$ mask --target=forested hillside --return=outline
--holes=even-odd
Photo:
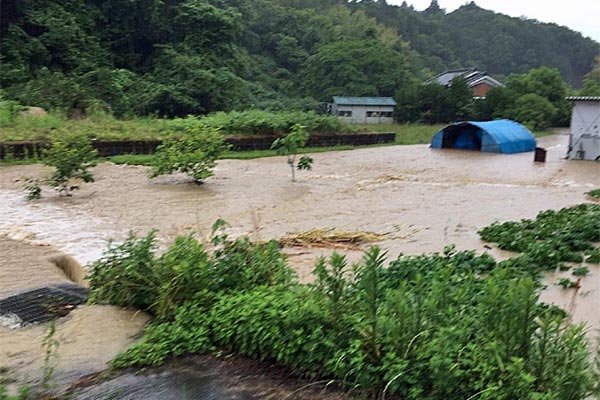
[[[600,53],[599,44],[563,27],[508,17],[481,9],[472,3],[446,15],[435,2],[426,11],[419,12],[407,6],[390,6],[384,1],[296,0],[3,0],[1,14],[1,86],[4,98],[49,109],[97,109],[109,111],[117,116],[144,115],[178,116],[244,108],[311,108],[335,95],[375,95],[405,97],[407,87],[415,87],[426,78],[446,68],[476,66],[500,77],[543,65],[558,68],[563,78],[577,86],[594,65],[594,57]]]
[[[600,53],[600,47],[598,43],[569,29],[555,24],[541,23],[534,20],[511,17],[480,8],[473,1],[450,13],[446,14],[439,4],[434,0],[428,9],[421,12],[416,11],[405,3],[400,7],[389,5],[384,1],[369,1],[355,2],[351,8],[364,10],[369,16],[373,16],[381,23],[396,30],[421,56],[428,68],[436,72],[444,69],[476,66],[501,79],[513,73],[523,73],[533,68],[544,66],[559,69],[564,79],[575,86],[579,86],[584,75],[590,71],[594,57]]]

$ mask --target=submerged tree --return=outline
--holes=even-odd
[[[212,171],[216,165],[215,161],[228,147],[223,136],[218,129],[211,129],[203,127],[199,127],[188,130],[182,137],[173,137],[166,140],[157,148],[156,157],[156,161],[150,175],[151,177],[178,172],[184,173],[193,178],[195,182],[199,184],[207,178],[213,175]]]
[[[55,135],[52,139],[51,145],[44,159],[44,164],[54,168],[54,170],[48,177],[41,181],[36,179],[26,178],[25,185],[26,196],[28,200],[37,199],[41,197],[42,190],[41,183],[45,183],[57,190],[60,195],[71,196],[73,191],[79,189],[77,182],[83,182],[85,183],[94,182],[94,177],[88,169],[96,165],[97,151],[92,147],[88,138],[82,134],[63,134],[59,135]]]
[[[301,156],[296,164],[296,159],[299,149],[305,147],[309,137],[309,134],[305,126],[297,124],[292,127],[291,133],[282,138],[278,138],[272,143],[271,148],[277,151],[277,154],[287,156],[287,162],[291,169],[291,181],[295,183],[295,170],[312,170],[313,159],[308,156]]]

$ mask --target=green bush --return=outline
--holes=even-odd
[[[285,155],[287,158],[287,163],[291,170],[291,181],[295,183],[295,170],[312,170],[313,159],[308,156],[301,156],[296,164],[296,158],[299,150],[305,147],[309,138],[309,134],[305,127],[300,125],[295,125],[291,128],[291,132],[285,136],[274,140],[271,145],[271,149],[276,151],[278,155]]]
[[[538,94],[530,93],[520,97],[515,101],[514,108],[512,112],[514,118],[520,122],[526,125],[533,130],[542,130],[548,128],[552,122],[558,109],[548,100]]]
[[[101,304],[111,304],[119,306],[130,306],[142,309],[149,309],[155,302],[158,295],[158,290],[161,284],[158,272],[155,268],[156,260],[154,254],[155,246],[155,232],[152,231],[142,238],[137,238],[131,232],[125,241],[118,245],[111,243],[100,259],[89,266],[90,272],[88,277],[90,284],[90,302]]]
[[[295,275],[285,261],[285,257],[280,251],[277,242],[253,243],[246,238],[231,240],[224,234],[219,233],[217,223],[212,241],[215,247],[212,252],[208,252],[203,245],[191,236],[178,237],[170,248],[158,258],[155,254],[155,233],[151,232],[141,239],[131,235],[122,244],[109,246],[102,258],[91,265],[89,279],[91,292],[90,301],[95,303],[137,307],[151,312],[162,320],[170,320],[175,316],[177,307],[192,299],[196,305],[210,306],[218,293],[239,290],[248,290],[260,286],[285,285],[294,281]]]
[[[63,194],[69,195],[71,191],[80,188],[72,183],[73,179],[80,180],[87,183],[94,181],[94,176],[87,170],[96,164],[97,151],[93,149],[89,140],[85,135],[79,134],[65,134],[61,135],[55,135],[52,139],[50,148],[43,159],[45,164],[55,169],[47,179],[47,183]]]
[[[230,240],[224,235],[215,235],[212,242],[218,249],[209,255],[191,237],[181,238],[155,263],[163,284],[153,291],[155,299],[144,300],[146,304],[168,304],[153,310],[163,314],[147,328],[141,341],[117,357],[112,366],[120,368],[131,366],[159,365],[170,357],[197,352],[224,351],[279,363],[309,377],[327,379],[377,398],[394,395],[404,399],[482,398],[487,399],[585,399],[598,385],[582,327],[567,325],[564,314],[539,302],[537,281],[519,267],[525,266],[526,258],[509,264],[497,264],[490,256],[456,251],[451,246],[442,254],[427,256],[401,256],[384,269],[385,255],[378,247],[367,250],[362,261],[350,270],[344,256],[335,253],[329,260],[320,259],[315,266],[316,283],[305,286],[294,282],[290,269],[275,244],[253,244],[246,239]],[[122,287],[108,279],[102,282],[92,279],[92,293],[102,293],[102,285],[120,291]],[[108,268],[110,275],[117,276],[119,268],[107,263],[96,268]],[[143,290],[132,285],[132,291]]]
[[[184,134],[180,136],[167,138],[156,150],[155,158],[155,162],[151,172],[151,177],[156,177],[165,174],[170,174],[178,172],[187,174],[191,177],[198,183],[213,175],[212,171],[216,164],[215,162],[222,153],[229,148],[218,129],[212,129],[199,127],[190,129]]]
[[[3,127],[7,125],[12,123],[18,115],[18,113],[24,108],[18,102],[9,100],[5,100],[3,97],[2,92],[0,92],[0,127]]]
[[[198,120],[197,121],[207,128],[219,129],[224,135],[283,135],[291,132],[293,127],[296,125],[304,126],[309,133],[335,133],[351,130],[348,126],[333,116],[329,115],[319,115],[313,112],[302,112],[298,111],[286,112],[274,112],[259,110],[220,112],[209,115]],[[184,120],[178,120],[183,124],[191,122]]]
[[[574,207],[564,208],[559,211],[546,211],[539,213],[535,220],[524,219],[519,222],[494,223],[478,232],[483,240],[497,243],[499,248],[507,250],[526,254],[539,271],[553,270],[563,267],[563,262],[583,262],[584,255],[593,251],[595,243],[600,242],[600,204],[583,204]],[[587,262],[594,262],[596,258],[592,258]]]
[[[50,147],[46,152],[42,162],[54,169],[49,176],[42,180],[27,178],[25,180],[24,188],[26,192],[26,199],[31,200],[40,198],[42,193],[42,183],[48,184],[56,190],[62,195],[71,196],[73,191],[79,189],[78,181],[86,183],[93,182],[94,178],[89,169],[96,165],[97,152],[91,145],[90,141],[85,135],[77,133],[71,133],[67,134],[54,134]]]

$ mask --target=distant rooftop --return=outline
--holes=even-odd
[[[566,100],[573,101],[592,101],[592,102],[596,101],[600,101],[600,96],[569,96],[571,97],[566,97]]]
[[[503,86],[503,84],[490,76],[486,72],[480,71],[475,68],[448,70],[426,81],[427,84],[436,83],[445,86],[450,86],[453,79],[460,77],[464,79],[470,87],[474,86],[482,82],[486,81],[493,86]]]
[[[345,105],[350,106],[350,105],[389,106],[395,106],[396,104],[395,100],[390,97],[351,97],[333,96],[333,102],[340,105]]]

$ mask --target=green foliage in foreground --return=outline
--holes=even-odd
[[[594,371],[583,328],[569,325],[562,311],[539,302],[536,282],[527,270],[515,268],[518,263],[498,264],[488,255],[478,255],[471,251],[455,252],[451,246],[442,254],[400,257],[384,269],[385,255],[378,247],[371,248],[357,265],[349,266],[344,256],[335,254],[328,260],[320,259],[315,266],[316,283],[309,285],[297,284],[291,268],[275,243],[255,244],[245,238],[234,240],[217,233],[212,240],[217,249],[210,251],[190,237],[179,238],[165,254],[157,258],[153,251],[154,236],[138,239],[131,237],[123,244],[111,247],[102,259],[93,265],[90,282],[93,302],[137,306],[151,311],[156,317],[140,341],[114,361],[114,367],[160,365],[172,356],[221,350],[282,364],[307,377],[332,379],[345,387],[364,392],[373,398],[396,395],[404,399],[480,398],[485,399],[584,399],[597,388],[598,378]]]
[[[27,400],[32,398],[30,388],[25,386],[20,388],[19,392],[18,394],[13,396],[8,394],[8,390],[7,389],[4,385],[0,383],[0,400]]]
[[[585,260],[590,263],[600,263],[594,255],[599,251],[594,248],[594,243],[600,242],[600,204],[582,204],[574,207],[564,208],[558,211],[549,210],[539,213],[535,220],[524,219],[518,222],[495,223],[479,231],[481,238],[486,241],[498,243],[498,247],[502,249],[522,253],[541,270],[554,270],[558,268],[565,268],[564,263],[569,262],[580,263]]]
[[[280,252],[277,242],[253,243],[247,238],[231,240],[219,231],[223,224],[218,221],[214,227],[212,243],[217,248],[210,254],[205,247],[190,236],[177,238],[169,250],[159,257],[155,255],[155,235],[152,231],[145,238],[138,239],[131,235],[125,242],[119,245],[110,245],[102,258],[91,265],[91,273],[89,278],[91,290],[90,302],[123,306],[132,306],[152,312],[162,320],[168,320],[172,318],[177,307],[188,301],[195,300],[210,301],[216,293],[234,290],[247,290],[266,284],[275,284],[282,285],[292,281],[293,274],[285,262],[285,256]]]
[[[223,152],[229,149],[224,138],[217,129],[197,128],[190,128],[185,134],[180,137],[173,137],[166,140],[157,148],[155,155],[155,159],[151,173],[151,177],[156,177],[165,174],[170,174],[178,172],[187,174],[191,177],[198,183],[213,175],[212,171],[216,164],[215,162]]]

